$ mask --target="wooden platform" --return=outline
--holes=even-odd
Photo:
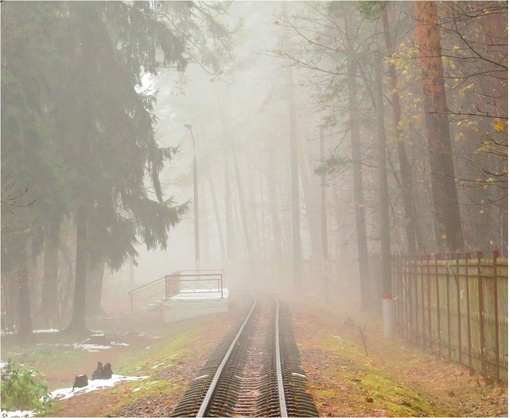
[[[223,298],[219,292],[211,292],[206,289],[196,289],[193,291],[184,290],[173,296],[170,299],[163,301],[163,319],[164,323],[168,323],[214,313],[223,312],[228,312],[229,308],[229,294],[228,289],[223,288]]]

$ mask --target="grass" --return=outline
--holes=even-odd
[[[155,343],[149,348],[140,348],[126,354],[118,359],[117,368],[120,374],[135,374],[152,375],[160,368],[153,368],[155,365],[163,363],[160,367],[168,367],[189,351],[186,347],[192,346],[200,338],[201,328],[192,328],[184,331],[172,337],[170,340],[164,339]]]
[[[177,326],[170,331],[168,326],[161,329],[163,338],[150,340],[145,344],[127,348],[119,354],[115,361],[114,374],[128,375],[147,376],[147,379],[129,382],[101,391],[110,400],[101,411],[104,417],[110,414],[116,415],[126,407],[133,405],[140,401],[172,394],[182,394],[186,388],[179,382],[170,383],[164,378],[165,370],[170,370],[184,359],[190,355],[190,348],[197,345],[210,325],[206,320],[201,323],[192,327],[184,326]],[[50,417],[53,412],[63,412],[63,404],[55,403],[54,408],[48,412]]]
[[[21,364],[26,364],[36,368],[45,374],[50,364],[52,372],[64,372],[74,366],[80,359],[80,353],[76,350],[66,347],[58,345],[40,344],[35,344],[30,346],[13,348],[9,350],[2,350],[2,357],[8,357]]]
[[[312,394],[316,400],[320,415],[338,415],[341,410],[341,415],[386,416],[448,416],[447,412],[443,410],[408,386],[393,379],[379,368],[378,359],[366,355],[365,349],[361,341],[355,333],[344,334],[340,337],[326,333],[320,333],[317,337],[301,344],[302,350],[311,350],[315,352],[314,356],[323,361],[334,366],[322,369],[320,374],[313,374],[309,375]]]

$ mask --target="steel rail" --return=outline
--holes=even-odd
[[[218,383],[225,368],[225,366],[229,359],[231,354],[235,348],[236,344],[251,316],[257,303],[257,302],[254,298],[254,302],[249,312],[240,328],[226,353],[216,371],[212,381],[202,402],[196,417],[205,417],[206,412],[210,405],[215,391]]]
[[[286,404],[284,387],[282,367],[282,360],[280,349],[280,343],[279,320],[279,303],[277,299],[275,299],[276,304],[275,327],[275,357],[277,376],[278,397],[279,401],[280,412],[280,416],[285,418],[288,417],[287,407]]]

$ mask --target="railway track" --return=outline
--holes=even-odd
[[[268,417],[281,416],[318,416],[317,410],[312,398],[306,391],[306,377],[299,365],[299,353],[294,341],[290,319],[286,308],[275,299],[267,296],[258,296],[254,300],[245,317],[240,321],[240,325],[229,332],[199,373],[171,416],[264,416]]]

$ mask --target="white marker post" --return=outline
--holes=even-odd
[[[383,335],[385,339],[389,339],[393,338],[394,330],[394,298],[391,296],[383,296],[383,302],[382,306],[383,310]]]

